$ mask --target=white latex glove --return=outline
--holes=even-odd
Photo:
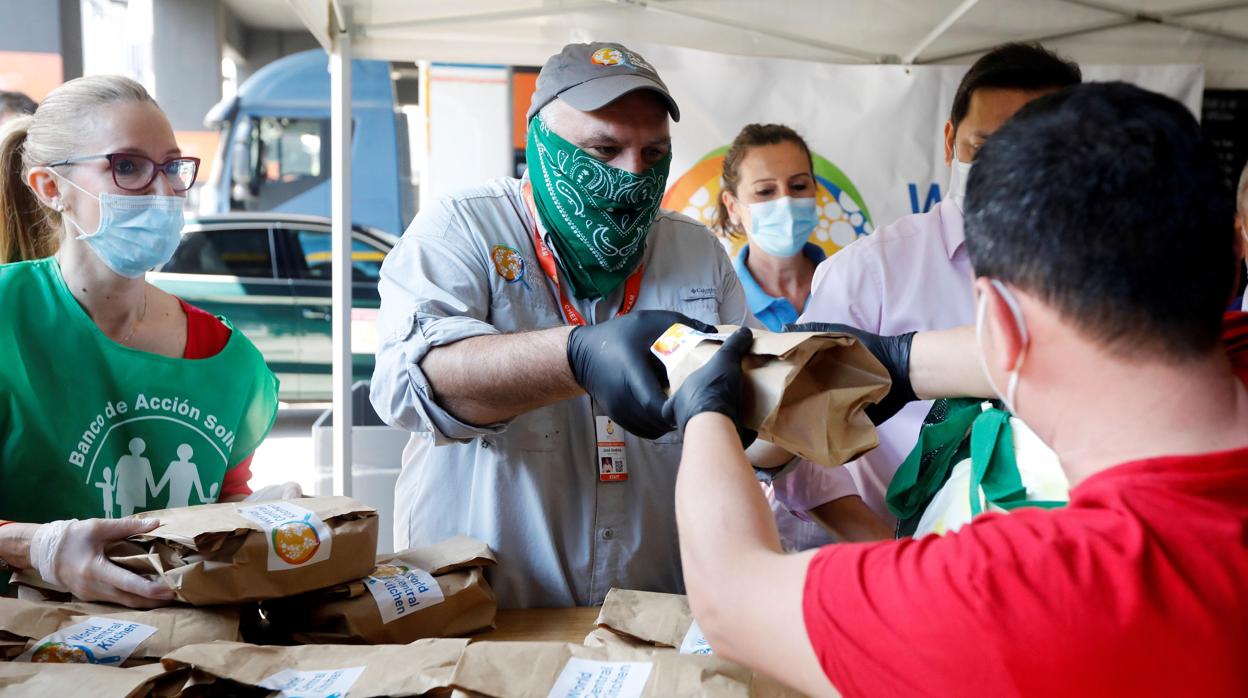
[[[263,487],[249,495],[243,501],[249,502],[283,500],[295,499],[304,496],[301,487],[297,482],[289,481],[284,483],[273,485]]]
[[[166,605],[177,597],[174,592],[162,583],[151,581],[118,566],[107,559],[103,550],[108,544],[135,535],[150,532],[160,524],[155,520],[123,518],[54,521],[40,526],[32,538],[30,546],[30,563],[45,581],[67,588],[79,600],[112,602],[135,608],[152,608]]]

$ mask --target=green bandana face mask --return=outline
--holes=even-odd
[[[607,298],[634,271],[644,251],[647,234],[653,222],[664,192],[671,162],[671,153],[639,175],[606,164],[557,135],[536,115],[529,126],[526,156],[536,210],[544,228],[551,233],[551,239],[577,299]]]

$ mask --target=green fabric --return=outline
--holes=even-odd
[[[1012,428],[1009,423],[1010,413],[993,408],[983,412],[972,426],[970,451],[972,463],[972,473],[969,485],[969,493],[972,518],[977,517],[982,511],[980,491],[988,502],[1002,509],[1011,510],[1024,506],[1055,508],[1064,506],[1067,502],[1042,500],[1028,500],[1026,488],[1021,479],[1017,465]]]
[[[543,227],[548,231],[562,267],[569,279],[576,297],[582,299],[607,298],[634,271],[644,251],[647,234],[654,220],[664,193],[671,163],[671,153],[642,173],[635,174],[606,164],[546,128],[539,115],[535,116],[528,129],[526,157],[536,210]]]
[[[195,360],[165,357],[121,346],[105,336],[71,295],[53,258],[0,266],[0,293],[5,309],[0,318],[0,446],[0,518],[31,522],[70,518],[116,517],[134,512],[215,501],[227,471],[252,453],[271,428],[277,409],[277,381],[256,348],[238,331],[233,331],[225,347],[216,356]]]
[[[962,445],[981,411],[982,401],[977,399],[941,400],[938,405],[949,410],[944,419],[933,423],[926,423],[922,426],[917,444],[898,469],[889,485],[886,496],[887,506],[900,523],[899,532],[903,535],[911,534],[926,506],[945,483],[954,465],[965,457]]]
[[[970,457],[972,470],[969,489],[972,518],[982,513],[980,490],[988,502],[1002,509],[1010,510],[1023,506],[1058,508],[1067,503],[1059,501],[1029,500],[1018,470],[1009,413],[994,406],[985,410],[981,399],[966,398],[938,401],[931,412],[945,411],[943,419],[930,419],[921,428],[918,442],[896,473],[888,488],[886,500],[890,510],[898,519],[898,535],[904,536],[913,534],[926,508],[951,475],[954,465]]]

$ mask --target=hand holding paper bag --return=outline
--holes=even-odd
[[[852,335],[837,333],[774,333],[758,331],[741,365],[745,381],[740,416],[741,427],[758,431],[758,437],[814,462],[830,467],[839,465],[878,445],[878,439],[865,409],[888,395],[890,382],[887,369]],[[710,335],[676,324],[654,343],[652,350],[664,364],[673,394],[678,394],[684,383],[700,368],[712,361],[719,347],[737,327],[719,326],[720,334]]]
[[[682,433],[688,421],[698,414],[705,412],[716,412],[729,417],[737,427],[744,448],[749,446],[757,435],[753,430],[742,429],[740,417],[744,380],[741,366],[743,357],[749,352],[753,337],[750,328],[740,328],[727,339],[707,364],[695,371],[665,403],[663,409],[664,418],[677,425]]]
[[[652,356],[647,350],[664,331],[676,322],[712,331],[710,326],[672,311],[639,310],[597,325],[575,327],[569,336],[567,350],[569,367],[578,384],[606,411],[607,415],[631,433],[645,439],[655,439],[673,430],[674,426],[663,418],[662,411],[665,395]]]
[[[879,335],[846,325],[835,323],[805,323],[785,325],[784,332],[808,332],[849,334],[858,339],[887,370],[892,384],[888,394],[876,404],[867,407],[866,413],[876,426],[886,421],[908,404],[918,399],[911,382],[909,372],[911,349],[915,332],[909,332],[898,335]]]

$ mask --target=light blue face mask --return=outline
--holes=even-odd
[[[815,198],[795,198],[787,197],[749,204],[752,242],[765,252],[775,257],[788,258],[799,254],[818,223],[818,212]]]
[[[138,196],[103,193],[97,196],[62,176],[60,180],[68,183],[99,202],[100,211],[99,226],[95,232],[89,234],[67,214],[66,219],[79,233],[77,239],[86,241],[105,265],[122,277],[142,278],[147,271],[170,260],[180,241],[182,229],[185,223],[183,210],[184,198],[179,196],[147,195]]]

